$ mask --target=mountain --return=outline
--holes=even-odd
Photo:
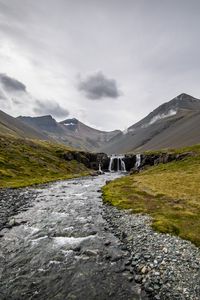
[[[122,131],[117,130],[109,132],[97,130],[86,125],[74,118],[65,120],[59,123],[49,115],[45,116],[39,117],[27,117],[21,116],[16,118],[25,124],[30,126],[41,132],[50,138],[55,140],[60,143],[79,149],[91,151],[97,151],[107,143],[114,137]]]
[[[165,148],[179,147],[191,145],[196,143],[200,143],[200,100],[183,93],[173,99],[172,100],[161,105],[140,121],[129,127],[126,132],[120,133],[111,139],[107,144],[100,149],[107,153],[123,153],[135,151],[140,152],[146,150],[153,150]]]
[[[0,110],[0,133],[8,135],[28,138],[54,141],[79,149],[90,151],[101,151],[110,154],[114,153],[141,152],[147,150],[156,150],[166,148],[172,148],[192,145],[200,142],[200,100],[186,94],[181,94],[170,101],[161,105],[144,118],[135,124],[129,127],[125,133],[118,130],[108,132],[95,129],[88,126],[74,118],[58,122],[49,115],[40,117],[22,117],[14,118],[5,113]]]
[[[33,139],[48,140],[49,138],[44,134],[38,131],[30,126],[11,116],[7,114],[0,110],[0,134],[17,137]]]

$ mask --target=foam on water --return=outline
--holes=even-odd
[[[62,230],[65,231],[71,231],[75,228],[72,226],[68,226],[70,227],[66,227]]]
[[[46,239],[47,238],[48,238],[47,234],[46,236],[43,236],[36,239],[31,240],[32,244],[36,244],[42,240]]]
[[[65,217],[65,218],[69,215],[67,213],[63,212],[52,212],[52,216],[53,215],[57,217],[63,217],[61,218]]]
[[[92,184],[85,184],[84,187],[88,187],[93,185]]]
[[[57,266],[57,264],[61,264],[61,262],[60,261],[52,260],[50,262],[49,260],[48,266],[56,264]]]
[[[79,245],[81,242],[94,238],[94,235],[89,235],[91,236],[81,237],[76,237],[78,238],[72,237],[54,237],[53,240],[55,245],[60,246],[61,246],[61,247],[66,245],[69,246],[73,246],[71,247]]]
[[[46,270],[42,268],[39,268],[38,271],[41,272],[46,272]]]
[[[84,195],[86,193],[84,192],[80,193],[74,193],[73,196],[79,197]]]
[[[26,226],[24,226],[24,229],[31,232],[29,233],[32,235],[33,235],[38,232],[40,231],[40,229],[36,227],[30,226],[32,227]]]

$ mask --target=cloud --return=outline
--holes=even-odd
[[[36,103],[36,105],[33,110],[36,114],[43,115],[51,115],[56,118],[64,118],[68,116],[69,115],[69,111],[60,106],[58,103],[51,101],[41,102],[40,100],[36,100],[35,105]]]
[[[1,73],[0,76],[0,81],[5,89],[5,90],[10,91],[22,92],[26,92],[26,86],[24,84],[17,80],[6,75]]]
[[[84,92],[84,93],[88,99],[97,100],[99,100],[107,97],[108,98],[117,98],[120,96],[120,92],[117,86],[117,83],[115,79],[110,79],[105,76],[102,72],[97,72],[89,76],[84,79],[79,78],[78,90]]]
[[[6,105],[7,112],[16,116],[20,114],[35,115],[32,109],[36,107],[35,100],[52,99],[58,99],[61,106],[68,109],[73,117],[81,118],[78,111],[85,110],[84,122],[92,124],[105,130],[128,127],[143,118],[151,111],[164,102],[183,92],[200,97],[200,61],[199,57],[200,41],[199,37],[200,20],[199,16],[200,4],[199,0],[137,1],[127,0],[125,6],[123,1],[115,0],[105,1],[89,0],[81,1],[59,0],[28,1],[24,0],[0,0],[0,72],[17,79],[26,85],[28,93],[3,90],[8,100],[0,100],[0,108]],[[91,70],[101,70],[106,77],[116,79],[119,90],[123,85],[123,104],[113,107],[113,103],[120,98],[104,98],[91,91],[87,92],[81,87],[80,91],[74,84],[75,74],[83,74],[79,84],[86,81]],[[11,97],[22,102],[18,105],[12,102]],[[83,97],[86,93],[91,97],[93,100]]]
[[[0,73],[0,97],[1,105],[0,109],[6,109],[6,112],[16,115],[51,115],[56,118],[63,118],[69,116],[69,111],[61,106],[60,104],[55,101],[51,100],[45,100],[41,98],[37,98],[27,91],[25,85],[16,79],[10,77],[5,74]]]
[[[0,100],[6,100],[6,97],[3,91],[0,89]]]

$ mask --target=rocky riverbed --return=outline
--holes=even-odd
[[[129,262],[126,265],[126,269],[133,273],[135,281],[142,284],[143,287],[152,299],[161,300],[187,300],[200,300],[200,250],[189,242],[167,234],[161,234],[154,232],[151,228],[151,218],[145,215],[137,214],[135,215],[131,214],[127,211],[120,211],[115,208],[110,209],[109,205],[104,211],[104,216],[112,229],[116,236],[120,238],[121,242],[126,245],[131,254]]]
[[[90,177],[57,182],[33,188],[0,190],[0,300],[56,299],[105,300],[109,299],[140,300],[148,299],[165,300],[200,300],[200,251],[189,242],[167,235],[163,235],[155,232],[150,228],[151,219],[144,215],[134,215],[102,203],[101,194],[101,188],[107,180],[111,180],[120,175],[117,174],[107,174],[96,177]]]

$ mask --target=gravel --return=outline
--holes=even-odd
[[[127,262],[126,267],[130,272],[134,274],[134,278],[135,282],[140,283],[151,299],[162,300],[200,300],[200,250],[191,243],[180,238],[166,234],[161,234],[152,230],[151,226],[151,219],[149,216],[140,214],[131,214],[130,211],[123,211],[105,204],[104,217],[107,221],[115,234],[127,248],[129,250],[131,263]]]

